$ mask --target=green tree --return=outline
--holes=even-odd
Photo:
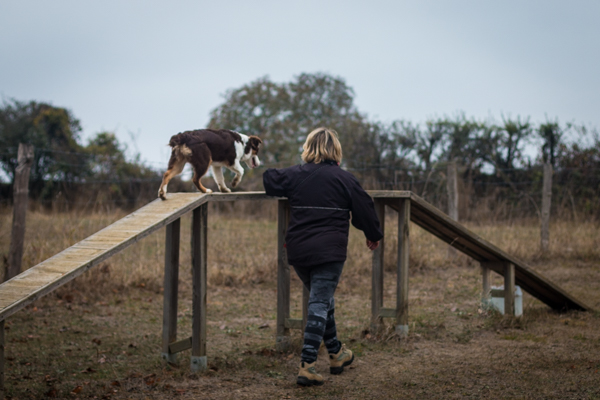
[[[389,182],[395,168],[406,164],[411,141],[405,136],[401,122],[386,124],[368,121],[366,116],[360,113],[354,104],[354,92],[342,78],[322,73],[309,74],[305,73],[296,76],[290,83],[273,83],[267,76],[239,88],[226,91],[224,103],[211,112],[210,127],[238,130],[242,133],[259,135],[264,141],[263,161],[269,166],[285,166],[300,162],[301,148],[309,132],[320,126],[332,127],[339,133],[344,155],[343,165],[362,178],[369,178],[375,182]]]
[[[227,91],[224,103],[211,112],[210,127],[238,130],[243,133],[258,135],[263,139],[264,147],[263,159],[266,163],[286,165],[300,162],[300,149],[308,133],[316,127],[323,126],[334,128],[339,132],[344,151],[352,153],[352,142],[347,138],[370,131],[364,117],[360,115],[353,104],[353,92],[343,79],[318,72],[317,74],[300,74],[292,82],[279,84],[273,82],[266,76],[239,88]]]
[[[133,207],[137,201],[145,197],[148,190],[148,186],[151,185],[150,191],[153,195],[155,190],[154,184],[160,182],[160,174],[141,163],[139,153],[129,162],[126,156],[126,146],[120,143],[114,133],[108,132],[100,132],[90,139],[85,151],[88,155],[88,169],[89,173],[88,180],[90,184],[95,182],[100,183],[99,187],[107,187],[109,190],[95,190],[92,195],[99,201],[110,202]]]
[[[33,144],[35,151],[35,158],[31,173],[30,188],[33,196],[49,196],[53,185],[47,183],[54,180],[73,181],[87,174],[84,167],[85,159],[81,154],[82,148],[78,142],[81,129],[79,121],[66,109],[32,101],[28,103],[13,100],[5,101],[0,109],[0,146],[3,150],[0,156],[1,167],[12,180],[17,163],[17,152],[19,143]]]

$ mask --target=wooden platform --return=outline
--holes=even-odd
[[[527,292],[554,309],[559,310],[565,310],[569,309],[586,311],[591,309],[581,301],[576,299],[558,286],[516,258],[506,253],[491,243],[480,237],[420,197],[411,192],[401,191],[369,191],[370,195],[375,198],[389,199],[384,203],[398,212],[398,202],[394,199],[409,197],[411,200],[410,221],[436,236],[450,245],[501,275],[504,275],[504,264],[509,263],[515,265],[515,283]]]
[[[184,193],[168,194],[168,201],[155,200],[131,214],[37,265],[27,270],[10,280],[0,285],[0,321],[6,318],[41,297],[47,294],[115,254],[157,230],[177,219],[182,215],[209,201],[230,201],[240,199],[273,199],[262,192],[249,192],[238,194],[218,194],[204,195],[196,193]]]
[[[113,255],[203,204],[210,201],[225,201],[275,199],[260,192],[243,192],[227,194],[215,193],[207,195],[195,193],[180,193],[168,194],[168,201],[155,200],[131,214],[8,281],[0,285],[0,322],[32,302],[78,276]],[[502,275],[504,271],[502,266],[505,261],[515,265],[515,282],[526,291],[554,309],[566,309],[589,310],[590,308],[564,291],[557,285],[533,270],[527,265],[470,231],[418,196],[408,191],[369,191],[372,197],[383,200],[390,207],[397,210],[397,199],[411,199],[411,221],[467,255],[487,265],[496,272]]]
[[[277,248],[278,270],[277,319],[277,348],[285,349],[289,342],[289,329],[303,328],[307,317],[308,292],[303,290],[303,319],[290,319],[290,268],[287,261],[284,239],[289,217],[288,199],[268,197],[262,192],[243,192],[229,194],[215,193],[211,194],[183,193],[167,194],[167,201],[155,200],[131,214],[0,285],[0,397],[3,398],[4,378],[4,321],[9,316],[76,277],[115,254],[161,228],[166,227],[163,323],[163,346],[162,357],[169,362],[176,362],[176,354],[191,347],[190,367],[193,372],[207,369],[206,348],[207,314],[206,310],[207,232],[207,202],[213,201],[260,200],[278,200],[278,233]],[[515,284],[556,310],[590,310],[590,308],[526,265],[470,231],[418,196],[408,191],[370,191],[384,230],[386,205],[398,212],[397,305],[395,309],[383,309],[383,263],[385,240],[373,253],[372,282],[372,321],[376,326],[384,318],[396,318],[396,332],[408,334],[409,220],[481,263],[483,274],[483,292],[485,297],[491,269],[504,276],[505,293],[513,293]],[[191,337],[177,342],[177,312],[180,228],[180,216],[193,211],[192,222],[193,320]],[[505,295],[505,310],[514,310],[514,296]]]

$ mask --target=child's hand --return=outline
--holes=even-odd
[[[366,242],[367,247],[372,251],[379,247],[379,241],[375,242],[371,241],[367,239]]]

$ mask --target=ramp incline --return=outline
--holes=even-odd
[[[0,285],[0,321],[5,319],[32,302],[85,272],[106,259],[157,230],[209,200],[206,195],[182,193],[176,196],[170,197],[168,201],[156,200],[98,232]]]
[[[432,234],[501,275],[504,275],[504,263],[512,263],[515,267],[515,283],[529,293],[554,309],[559,310],[569,309],[586,311],[592,309],[577,299],[518,259],[506,253],[494,245],[472,232],[420,197],[411,192],[399,191],[371,191],[370,194],[374,197],[389,197],[385,204],[398,211],[398,203],[391,198],[397,198],[409,194],[411,201],[411,221]]]
[[[228,194],[217,194],[179,193],[169,194],[167,201],[156,200],[98,232],[0,285],[0,322],[42,296],[47,294],[132,244],[181,217],[184,214],[209,201],[223,201],[273,199],[262,192],[239,192]],[[526,265],[475,234],[415,194],[407,191],[369,191],[370,195],[376,198],[383,198],[388,206],[397,210],[399,198],[411,198],[411,221],[473,258],[484,263],[497,273],[503,274],[503,263],[509,262],[515,265],[515,282],[525,290],[554,309],[566,309],[589,310],[590,308]]]

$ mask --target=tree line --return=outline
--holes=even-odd
[[[487,207],[497,211],[510,205],[514,211],[515,203],[523,209],[523,215],[539,213],[539,200],[542,182],[542,165],[549,162],[556,172],[554,191],[560,195],[556,207],[563,205],[568,197],[569,209],[579,210],[580,215],[590,214],[597,215],[600,207],[600,137],[597,130],[573,123],[563,123],[550,119],[537,125],[528,118],[516,117],[502,117],[501,121],[486,120],[480,121],[460,113],[452,117],[432,118],[421,124],[400,120],[388,122],[374,121],[359,111],[354,103],[354,92],[343,78],[321,73],[297,75],[291,82],[277,83],[265,77],[225,93],[223,103],[211,112],[210,127],[225,127],[261,135],[265,144],[263,158],[269,166],[282,167],[300,162],[300,149],[308,133],[317,126],[332,127],[338,131],[344,152],[343,167],[355,174],[367,189],[412,190],[443,209],[446,205],[446,165],[451,162],[457,163],[460,173],[463,215],[484,199]]]
[[[0,110],[0,166],[12,183],[17,163],[17,152],[19,143],[32,144],[35,150],[29,182],[30,198],[43,203],[57,202],[67,204],[81,202],[92,204],[99,202],[106,202],[124,206],[133,206],[140,200],[146,201],[149,195],[146,182],[151,181],[154,187],[160,176],[159,172],[145,165],[138,154],[131,159],[126,158],[126,146],[119,141],[113,132],[99,132],[83,145],[80,138],[81,128],[80,121],[67,109],[33,101],[25,102],[12,100],[4,102]],[[5,199],[10,199],[10,185],[3,185],[0,195]]]
[[[389,122],[374,121],[356,107],[354,90],[342,78],[322,73],[302,73],[288,82],[278,83],[264,77],[226,92],[222,103],[211,112],[208,127],[231,129],[260,136],[265,144],[260,156],[267,167],[284,167],[300,162],[301,146],[310,130],[321,125],[338,130],[344,153],[343,167],[355,174],[367,189],[412,190],[444,209],[446,199],[444,187],[446,166],[450,162],[456,162],[460,174],[462,208],[469,210],[479,203],[496,210],[518,203],[527,213],[535,213],[539,202],[538,189],[542,183],[541,165],[549,162],[555,170],[554,189],[561,199],[554,205],[567,207],[575,213],[597,215],[600,202],[600,137],[597,130],[573,123],[563,123],[550,119],[538,124],[525,117],[502,117],[500,121],[469,119],[464,113],[430,119],[421,124],[401,119]],[[79,137],[80,123],[69,110],[37,102],[24,103],[13,100],[4,103],[0,110],[0,163],[7,176],[12,178],[16,162],[16,149],[20,140],[32,144],[37,148],[30,189],[33,199],[50,200],[60,195],[110,200],[128,206],[154,198],[160,172],[144,165],[139,156],[129,159],[125,158],[125,148],[111,132],[100,132],[83,146]],[[249,171],[240,189],[261,189],[260,171]],[[107,181],[101,191],[81,196],[85,181]],[[176,190],[192,190],[190,185],[180,183]]]

